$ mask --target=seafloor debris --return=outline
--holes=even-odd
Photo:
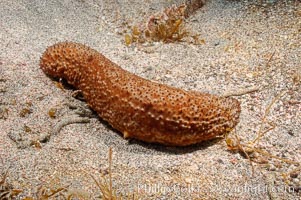
[[[136,25],[132,26],[130,33],[125,35],[125,44],[130,45],[134,43],[156,42],[161,41],[165,43],[175,42],[179,42],[184,40],[184,38],[190,37],[193,39],[193,43],[198,44],[202,43],[196,34],[191,34],[189,30],[187,29],[185,19],[195,12],[199,8],[204,4],[204,1],[196,0],[192,0],[178,6],[174,5],[170,7],[166,8],[161,12],[150,16],[147,21],[145,25]]]

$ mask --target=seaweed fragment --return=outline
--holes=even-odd
[[[14,189],[12,185],[6,182],[8,181],[6,181],[8,174],[8,170],[3,176],[1,180],[0,181],[0,199],[3,200],[8,200],[13,199],[19,195],[23,190],[19,189]]]
[[[128,46],[134,43],[156,42],[160,41],[166,43],[178,42],[182,42],[187,37],[192,37],[195,44],[200,44],[205,43],[199,41],[198,35],[191,34],[186,25],[186,18],[188,17],[200,7],[204,4],[203,0],[197,0],[193,1],[188,1],[178,6],[174,5],[170,7],[166,8],[161,12],[150,16],[145,25],[135,25],[131,27],[130,33],[125,34],[124,39],[125,44]]]

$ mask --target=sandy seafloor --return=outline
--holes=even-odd
[[[258,153],[252,153],[254,173],[248,159],[241,154],[229,151],[224,139],[184,148],[175,148],[124,140],[119,133],[95,116],[86,124],[79,123],[66,126],[58,134],[52,135],[49,142],[29,146],[21,145],[21,141],[36,140],[39,135],[51,132],[56,123],[72,115],[73,111],[67,104],[83,105],[84,103],[71,97],[73,90],[60,88],[39,69],[39,59],[46,47],[58,42],[67,40],[83,43],[96,49],[125,69],[145,78],[189,90],[222,94],[226,91],[235,91],[254,86],[261,88],[256,92],[236,97],[241,103],[242,111],[239,124],[231,135],[237,134],[243,144],[255,138],[260,128],[265,111],[278,94],[283,94],[272,106],[265,120],[275,127],[266,133],[255,147],[280,158],[301,162],[301,20],[301,1],[265,1],[261,2],[220,0],[207,1],[205,5],[186,21],[191,31],[198,33],[205,43],[200,45],[195,45],[186,43],[154,44],[150,47],[139,45],[125,46],[121,32],[127,29],[125,24],[133,25],[144,21],[151,15],[176,2],[175,1],[157,0],[105,1],[97,0],[60,0],[56,1],[36,0],[20,0],[16,1],[0,0],[0,171],[1,177],[8,170],[7,182],[14,188],[23,190],[21,197],[36,195],[38,188],[52,189],[67,187],[65,194],[82,194],[81,199],[93,199],[101,194],[90,174],[98,179],[102,175],[108,178],[108,151],[111,146],[113,151],[112,170],[113,187],[120,195],[139,190],[140,199],[300,199],[301,186],[300,164],[292,164],[276,158]],[[48,111],[56,108],[56,118],[50,118]],[[264,129],[271,127],[267,122]],[[10,138],[18,139],[17,143]]]

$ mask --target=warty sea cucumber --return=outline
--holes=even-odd
[[[61,42],[47,48],[42,56],[40,62],[41,69],[47,74],[53,77],[66,79],[68,83],[81,90],[85,99],[90,107],[97,112],[100,117],[106,121],[114,128],[121,132],[125,138],[133,138],[147,142],[154,143],[159,143],[171,146],[185,146],[197,143],[217,137],[229,132],[236,126],[239,121],[240,110],[240,103],[235,99],[227,96],[227,98],[204,93],[191,92],[147,80],[131,73],[123,69],[95,50],[88,47],[82,44],[70,42]]]

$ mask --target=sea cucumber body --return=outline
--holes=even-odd
[[[108,59],[98,52],[82,44],[67,42],[59,43],[47,48],[40,60],[40,67],[47,74],[53,77],[64,78],[69,83],[82,91],[85,99],[91,108],[97,112],[101,118],[108,122],[112,127],[120,131],[125,138],[133,138],[147,142],[155,143],[159,143],[172,146],[185,146],[211,139],[224,134],[232,130],[239,121],[240,109],[240,103],[236,100],[232,98],[225,98],[209,94],[192,92],[187,91],[147,80],[131,73],[123,69]]]

